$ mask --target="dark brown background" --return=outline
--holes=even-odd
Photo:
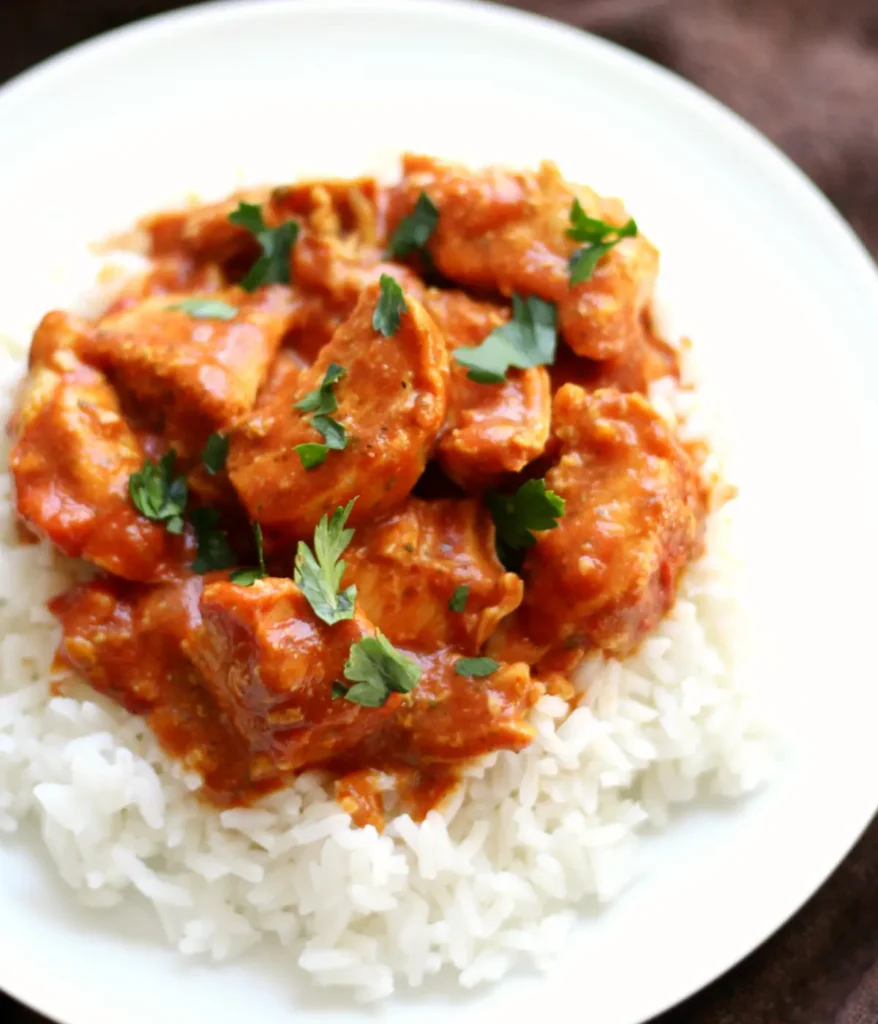
[[[878,0],[520,0],[517,4],[603,34],[691,78],[762,129],[808,172],[851,222],[874,254],[878,254]],[[878,1024],[878,825],[876,821],[835,875],[792,921],[738,967],[681,1006],[657,1019],[655,1024]],[[183,5],[157,0],[0,0],[0,82],[70,44],[138,18]],[[15,1024],[39,1024],[40,1019],[0,995],[0,1018]]]

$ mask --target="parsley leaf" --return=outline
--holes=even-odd
[[[451,598],[449,601],[448,606],[451,611],[460,613],[464,611],[466,606],[470,590],[469,585],[458,585],[455,589]]]
[[[471,658],[461,658],[456,661],[454,668],[455,674],[466,677],[482,678],[490,675],[500,667],[500,663],[493,659],[488,657],[475,657]]]
[[[574,199],[569,216],[571,226],[567,231],[567,235],[572,239],[586,244],[574,252],[569,261],[569,282],[571,286],[584,282],[590,278],[599,260],[624,238],[636,236],[639,230],[633,218],[621,227],[586,215],[578,199]]]
[[[172,449],[156,464],[146,458],[141,469],[129,477],[129,495],[136,509],[149,520],[164,523],[166,529],[173,534],[181,534],[184,526],[182,517],[188,500],[188,485],[184,475],[174,476],[176,449]]]
[[[313,413],[319,415],[326,415],[336,410],[337,402],[331,386],[346,376],[347,372],[342,366],[333,362],[329,366],[319,387],[309,392],[299,401],[293,404],[293,408],[306,413]]]
[[[228,321],[234,319],[239,312],[238,308],[218,300],[195,298],[189,298],[167,308],[171,310],[181,311],[195,319],[212,319]]]
[[[399,329],[402,312],[408,312],[408,307],[405,301],[402,288],[394,278],[386,274],[382,274],[380,278],[380,296],[374,311],[372,321],[372,327],[386,337],[390,337]]]
[[[326,444],[312,442],[297,444],[294,449],[299,456],[303,468],[307,471],[318,467],[323,464],[328,454],[329,448]]]
[[[209,475],[216,475],[225,467],[229,445],[229,437],[217,432],[209,435],[202,453],[202,461]]]
[[[262,253],[239,285],[246,291],[253,291],[260,286],[275,283],[290,283],[290,252],[299,234],[299,224],[294,220],[290,219],[276,228],[267,228],[260,205],[241,202],[235,211],[228,216],[229,222],[246,230],[253,234],[262,249]]]
[[[258,580],[264,579],[267,574],[264,558],[262,530],[258,523],[254,523],[253,527],[257,553],[258,563],[257,567],[240,568],[233,571],[229,578],[232,583],[248,587]]]
[[[343,450],[347,444],[347,437],[345,427],[328,416],[319,415],[312,418],[311,423],[324,438],[325,448],[333,450]]]
[[[386,255],[390,258],[402,258],[425,247],[438,222],[439,210],[426,193],[422,191],[417,200],[412,213],[401,220],[389,242]]]
[[[221,570],[229,568],[235,564],[236,556],[229,543],[225,531],[219,528],[220,512],[213,508],[207,507],[192,510],[189,516],[190,521],[195,529],[198,548],[196,558],[190,567],[195,573],[203,574],[213,570]]]
[[[356,499],[352,499],[344,508],[337,508],[330,519],[326,514],[320,519],[315,531],[313,552],[305,542],[299,541],[295,560],[294,581],[308,601],[317,618],[330,625],[353,617],[356,588],[353,584],[342,591],[338,591],[346,565],[340,558],[354,534],[354,529],[345,529],[345,525]]]
[[[495,492],[487,492],[486,501],[494,522],[497,534],[497,552],[502,563],[513,572],[520,568],[521,557],[518,553],[536,543],[533,531],[544,531],[556,528],[565,508],[565,500],[546,488],[544,480],[534,479],[525,482],[514,495],[502,495]]]
[[[541,365],[550,365],[554,362],[557,340],[555,304],[535,297],[525,299],[513,294],[513,317],[511,321],[496,328],[476,347],[462,346],[455,349],[452,354],[458,362],[469,369],[468,378],[478,383],[491,384],[503,382],[510,367],[524,369]]]
[[[331,418],[328,414],[337,410],[337,401],[333,391],[333,385],[345,376],[347,371],[338,364],[331,362],[319,387],[306,394],[300,401],[294,403],[293,408],[301,411],[314,413],[311,422],[314,427],[324,438],[324,443],[304,443],[294,447],[306,471],[320,466],[325,460],[329,450],[344,450],[348,441],[344,426]]]
[[[395,649],[379,630],[374,637],[366,637],[352,645],[344,669],[344,677],[354,684],[345,691],[344,698],[349,701],[367,707],[380,707],[385,703],[391,692],[410,693],[419,682],[422,672],[417,662]]]

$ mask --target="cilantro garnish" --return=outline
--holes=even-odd
[[[340,558],[354,534],[354,529],[345,529],[345,525],[356,499],[352,499],[344,508],[336,508],[330,519],[326,514],[321,518],[315,530],[313,552],[305,542],[299,541],[295,560],[294,581],[308,601],[317,618],[330,625],[353,617],[356,588],[354,584],[339,592],[339,588],[346,565]]]
[[[172,449],[156,464],[146,458],[141,470],[131,475],[129,481],[129,494],[136,509],[149,520],[162,523],[167,531],[173,534],[181,534],[184,527],[183,515],[188,499],[188,485],[184,475],[175,476],[176,451]]]
[[[401,220],[389,242],[386,255],[390,258],[403,258],[416,251],[424,249],[438,222],[439,210],[426,193],[422,191],[417,200],[412,213]]]
[[[197,543],[197,555],[191,567],[195,573],[202,574],[215,570],[221,570],[229,568],[235,564],[236,558],[224,530],[219,527],[220,514],[217,509],[207,507],[192,510],[188,516],[195,530]]]
[[[386,274],[382,274],[380,278],[380,296],[374,311],[372,321],[372,327],[386,337],[392,336],[399,328],[402,313],[408,311],[408,307],[405,301],[402,288],[394,278]]]
[[[243,228],[253,234],[262,249],[262,253],[241,282],[241,287],[247,291],[253,291],[260,286],[275,283],[288,283],[290,279],[290,252],[299,234],[299,224],[294,220],[290,219],[276,228],[267,228],[260,205],[240,202],[236,210],[228,216],[229,223]]]
[[[639,230],[633,218],[621,227],[586,215],[578,199],[574,199],[569,216],[571,226],[566,233],[572,240],[587,243],[574,252],[569,261],[569,282],[571,286],[584,282],[590,278],[599,260],[624,238],[636,236]]]
[[[239,568],[233,571],[229,578],[231,582],[242,586],[249,586],[258,580],[264,579],[267,575],[264,557],[262,531],[259,523],[254,523],[253,528],[257,551],[258,567]]]
[[[294,450],[298,453],[303,466],[307,470],[315,468],[324,462],[329,450],[342,450],[346,447],[348,440],[344,426],[327,415],[337,409],[337,401],[333,391],[333,385],[345,376],[347,371],[337,363],[330,363],[320,386],[308,393],[292,407],[303,412],[315,413],[310,422],[324,438],[324,443],[313,442],[296,445]]]
[[[456,587],[450,600],[448,606],[451,611],[460,613],[464,611],[466,606],[470,590],[469,585],[460,585]]]
[[[225,466],[229,445],[229,437],[220,433],[211,433],[207,439],[202,455],[203,464],[210,475],[217,475]]]
[[[521,552],[535,543],[534,531],[544,531],[556,528],[565,508],[565,500],[546,488],[543,478],[526,481],[513,495],[502,495],[495,492],[487,492],[486,501],[496,527],[498,556],[505,566],[512,571],[517,571],[521,562]]]
[[[326,444],[314,442],[297,444],[294,449],[299,456],[303,468],[307,471],[318,467],[323,464],[327,456],[329,449]]]
[[[511,321],[496,328],[476,347],[462,346],[455,349],[452,354],[458,362],[469,369],[468,378],[479,383],[488,384],[501,383],[510,367],[524,369],[541,365],[550,365],[554,362],[557,341],[555,304],[535,297],[525,299],[513,294],[513,316]]]
[[[234,319],[239,312],[238,308],[218,300],[190,298],[168,307],[169,309],[183,312],[195,319],[212,319],[228,321]]]
[[[419,682],[422,672],[421,667],[413,660],[394,648],[379,630],[374,637],[366,637],[352,645],[344,669],[344,678],[354,684],[345,690],[341,683],[334,683],[331,691],[334,699],[342,695],[346,700],[367,707],[379,707],[384,705],[391,692],[410,693]]]
[[[347,372],[342,366],[333,362],[329,366],[319,387],[309,392],[299,401],[295,403],[292,407],[306,413],[313,413],[319,415],[326,415],[336,410],[337,402],[332,387],[335,383],[345,377]]]
[[[456,661],[454,668],[455,674],[466,677],[482,678],[490,675],[500,667],[500,663],[493,659],[488,657],[475,657],[471,658],[461,658]]]

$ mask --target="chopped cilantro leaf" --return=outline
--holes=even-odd
[[[451,611],[460,613],[464,611],[466,606],[470,590],[469,585],[460,585],[456,587],[450,600],[448,606]]]
[[[306,471],[324,463],[329,450],[344,450],[348,440],[344,426],[327,415],[337,409],[337,402],[333,390],[333,385],[347,375],[346,370],[335,362],[330,364],[319,387],[309,392],[300,400],[294,404],[293,408],[306,413],[315,413],[310,422],[324,438],[324,443],[306,443],[294,446]]]
[[[502,495],[495,492],[487,492],[486,501],[496,527],[498,556],[505,566],[512,571],[520,569],[521,557],[518,553],[535,544],[534,531],[544,531],[556,528],[565,508],[565,500],[546,488],[544,480],[535,479],[525,482],[514,495]]]
[[[235,564],[236,556],[230,545],[225,531],[218,527],[220,516],[218,510],[208,507],[192,510],[188,516],[195,530],[198,548],[196,557],[191,567],[195,573],[203,574],[210,571],[227,569]]]
[[[330,517],[324,515],[319,522],[315,531],[313,552],[305,542],[299,541],[295,560],[294,581],[308,601],[318,618],[330,625],[353,617],[356,587],[352,585],[342,591],[338,590],[347,564],[339,558],[354,535],[354,530],[344,528],[356,499],[352,499],[344,508],[337,508]]]
[[[405,301],[402,288],[392,276],[383,273],[380,278],[380,296],[374,311],[372,321],[372,327],[386,337],[392,336],[399,329],[402,313],[408,311],[408,307]]]
[[[402,258],[425,247],[438,222],[439,210],[426,193],[422,191],[417,200],[412,213],[401,220],[389,242],[387,253],[388,258]]]
[[[129,494],[136,510],[152,521],[163,523],[168,531],[175,534],[181,533],[184,525],[182,518],[188,499],[188,486],[184,475],[175,476],[176,451],[172,449],[156,464],[145,458],[143,466],[138,472],[131,474],[129,481]]]
[[[485,657],[475,657],[471,658],[461,658],[456,661],[454,668],[455,674],[466,677],[482,678],[490,675],[497,670],[500,666],[499,662],[491,658]]]
[[[299,456],[302,465],[305,470],[310,470],[318,467],[323,464],[327,456],[329,449],[328,445],[320,443],[309,443],[297,444],[294,449]]]
[[[346,376],[347,371],[338,364],[331,362],[319,387],[309,392],[299,401],[293,404],[293,408],[306,413],[313,413],[319,415],[326,415],[336,410],[337,404],[332,388],[334,384]]]
[[[241,202],[235,211],[228,216],[229,223],[243,228],[253,234],[262,249],[262,253],[240,283],[242,288],[247,291],[253,291],[260,286],[275,283],[288,283],[290,279],[290,254],[299,232],[299,224],[294,220],[289,220],[275,228],[268,228],[265,223],[261,207],[257,205]]]
[[[203,464],[210,475],[217,475],[225,466],[229,445],[229,437],[218,432],[210,434],[207,440],[202,455]]]
[[[535,297],[525,299],[513,294],[513,316],[511,321],[496,328],[477,346],[460,346],[453,351],[454,358],[469,370],[467,377],[477,383],[492,384],[503,382],[510,367],[524,369],[541,365],[550,365],[554,362],[557,341],[555,304]]]
[[[569,261],[570,282],[571,286],[584,282],[590,278],[599,260],[624,238],[637,236],[638,228],[633,218],[621,227],[586,215],[578,199],[574,199],[569,216],[571,227],[566,231],[569,238],[586,244],[574,252]]]
[[[231,571],[229,578],[230,582],[245,587],[250,586],[255,582],[264,578],[264,574],[256,567],[249,567],[247,568],[241,568]]]
[[[319,415],[312,418],[311,423],[324,438],[325,448],[333,450],[343,450],[347,444],[347,437],[345,427],[328,416]]]
[[[341,683],[336,681],[332,683],[331,692],[331,699],[334,700],[344,697],[348,689]]]
[[[346,700],[368,707],[379,707],[384,705],[391,692],[410,693],[419,682],[422,671],[417,662],[395,649],[381,632],[377,631],[375,636],[365,638],[352,645],[344,669],[344,677],[354,684],[343,694]]]
[[[231,582],[243,586],[249,586],[258,580],[264,579],[267,575],[264,557],[262,529],[258,523],[254,523],[253,528],[257,552],[258,566],[236,569],[229,576]]]
[[[183,312],[195,319],[233,320],[239,312],[238,308],[218,300],[191,298],[182,301],[169,307],[169,309]]]

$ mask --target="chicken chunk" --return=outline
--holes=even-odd
[[[425,307],[444,334],[450,355],[449,408],[445,426],[437,447],[436,458],[445,473],[468,492],[479,492],[497,484],[504,474],[519,471],[543,452],[549,435],[551,410],[551,394],[548,372],[543,366],[523,370],[511,369],[501,384],[483,384],[468,379],[468,369],[454,359],[453,350],[461,346],[477,346],[497,327],[509,320],[509,310],[493,303],[472,299],[462,291],[431,289],[425,295]]]
[[[100,579],[75,587],[52,601],[50,608],[59,620],[63,631],[57,661],[76,670],[98,691],[107,695],[132,712],[143,716],[165,750],[203,778],[203,794],[219,805],[235,804],[257,797],[283,784],[283,777],[252,755],[247,745],[230,726],[186,652],[187,645],[197,636],[202,623],[199,602],[204,586],[217,577],[213,574],[206,577],[189,576],[182,582],[149,587],[113,579]]]
[[[652,330],[647,318],[645,317],[637,340],[614,359],[595,361],[579,357],[565,346],[560,347],[554,364],[550,370],[552,389],[556,390],[566,383],[572,383],[591,391],[603,388],[612,388],[625,393],[635,392],[646,395],[652,382],[669,376],[679,378],[679,355]]]
[[[302,373],[288,392],[281,391],[232,432],[228,464],[229,474],[251,516],[267,528],[292,536],[310,536],[321,516],[357,497],[349,525],[359,526],[387,512],[404,500],[423,470],[444,421],[447,399],[448,359],[444,341],[434,322],[412,296],[405,296],[408,311],[401,314],[399,329],[388,338],[373,328],[372,320],[381,289],[373,284],[364,291],[352,315],[335,334],[314,365]],[[292,406],[320,387],[329,366],[334,363],[346,372],[332,387],[337,406],[331,417],[346,428],[347,444],[343,450],[330,450],[323,464],[306,470],[296,446],[324,441],[308,415]]]
[[[489,676],[475,679],[456,673],[455,666],[460,659],[459,653],[451,649],[444,649],[420,659],[423,673],[410,701],[402,705],[396,716],[395,727],[399,735],[399,750],[411,750],[421,761],[452,761],[481,756],[495,750],[521,750],[536,736],[535,728],[526,721],[525,714],[543,692],[542,685],[531,677],[528,666],[522,663],[502,664]]]
[[[129,392],[148,416],[157,417],[166,441],[182,455],[197,456],[210,432],[229,429],[238,419],[249,412],[286,327],[292,308],[289,290],[283,286],[270,286],[251,295],[235,288],[200,298],[230,306],[235,311],[230,320],[197,316],[175,307],[192,296],[170,295],[152,297],[132,307],[100,319],[89,343],[88,360],[101,367]]]
[[[401,265],[384,260],[382,251],[372,246],[362,246],[356,239],[306,233],[302,235],[292,251],[291,262],[297,302],[288,343],[309,360],[316,359],[320,351],[331,339],[335,331],[352,313],[363,291],[371,285],[378,283],[383,273],[392,276],[410,296],[420,300],[424,290],[423,282],[413,271]]]
[[[273,190],[270,201],[275,214],[282,219],[292,217],[304,222],[317,233],[338,235],[348,233],[356,235],[362,243],[379,244],[383,241],[385,193],[372,176],[352,179],[328,179],[303,181],[281,186]]]
[[[614,655],[626,655],[656,625],[673,604],[681,571],[701,551],[706,499],[705,490],[693,459],[647,400],[636,394],[623,395],[610,389],[589,393],[573,385],[564,385],[554,398],[554,429],[561,443],[561,459],[546,475],[546,486],[564,499],[567,505],[556,529],[539,533],[523,564],[527,591],[514,629],[535,644],[535,659],[549,650],[598,649]],[[504,645],[500,636],[493,644],[507,658],[519,653],[513,645]]]
[[[201,624],[198,603],[203,585],[203,577],[190,575],[184,582],[147,587],[141,584],[102,578],[76,586],[51,601],[50,608],[62,626],[62,639],[59,650],[60,660],[79,671],[96,690],[111,697],[134,714],[148,714],[157,706],[168,683],[181,669],[181,642]]]
[[[651,295],[658,267],[657,251],[642,235],[622,240],[601,259],[588,281],[570,287],[568,261],[579,244],[566,236],[573,199],[578,199],[587,215],[621,226],[629,219],[620,202],[604,199],[585,187],[566,183],[553,163],[544,163],[536,173],[492,168],[474,172],[427,157],[407,156],[403,162],[404,179],[390,199],[389,226],[392,230],[413,209],[420,193],[424,190],[439,210],[438,222],[427,247],[438,269],[451,280],[472,288],[537,296],[557,303],[560,333],[576,353],[599,360],[618,356],[636,337],[641,312]]]
[[[258,244],[246,229],[231,223],[228,219],[241,202],[264,206],[267,224],[272,227],[276,224],[269,202],[271,193],[269,189],[249,189],[237,192],[219,202],[195,205],[175,211],[165,212],[145,218],[139,225],[149,238],[151,254],[156,257],[185,255],[196,260],[223,263],[236,257],[249,256],[255,259],[259,252]]]
[[[36,534],[47,537],[67,555],[85,558],[123,578],[146,581],[173,578],[193,555],[191,534],[171,535],[161,525],[140,516],[128,498],[129,476],[141,469],[145,455],[143,444],[123,418],[117,396],[102,373],[82,363],[69,348],[62,347],[53,354],[41,344],[40,363],[34,368],[12,425],[17,437],[10,456],[10,467],[15,481],[18,515]]]
[[[359,602],[368,618],[395,644],[419,650],[432,650],[440,646],[455,645],[465,650],[477,650],[502,619],[520,605],[524,586],[519,576],[504,571],[495,554],[495,528],[488,512],[475,500],[437,500],[429,502],[411,499],[381,522],[358,530],[344,557],[348,565],[347,581],[356,583]],[[466,588],[463,607],[454,611],[448,606],[458,589]]]
[[[210,294],[222,290],[226,284],[221,267],[215,263],[199,263],[187,256],[169,256],[154,260],[147,272],[126,282],[106,311],[105,315],[118,312],[135,306],[143,300],[154,296],[182,294]]]
[[[351,645],[376,632],[359,609],[353,618],[328,626],[316,617],[300,589],[290,579],[266,578],[244,588],[223,580],[206,585],[200,603],[203,626],[188,645],[188,652],[220,706],[254,755],[271,770],[290,771],[338,756],[377,729],[397,710],[402,697],[393,692],[381,707],[371,708],[332,696],[333,683],[343,678],[343,669]]]

